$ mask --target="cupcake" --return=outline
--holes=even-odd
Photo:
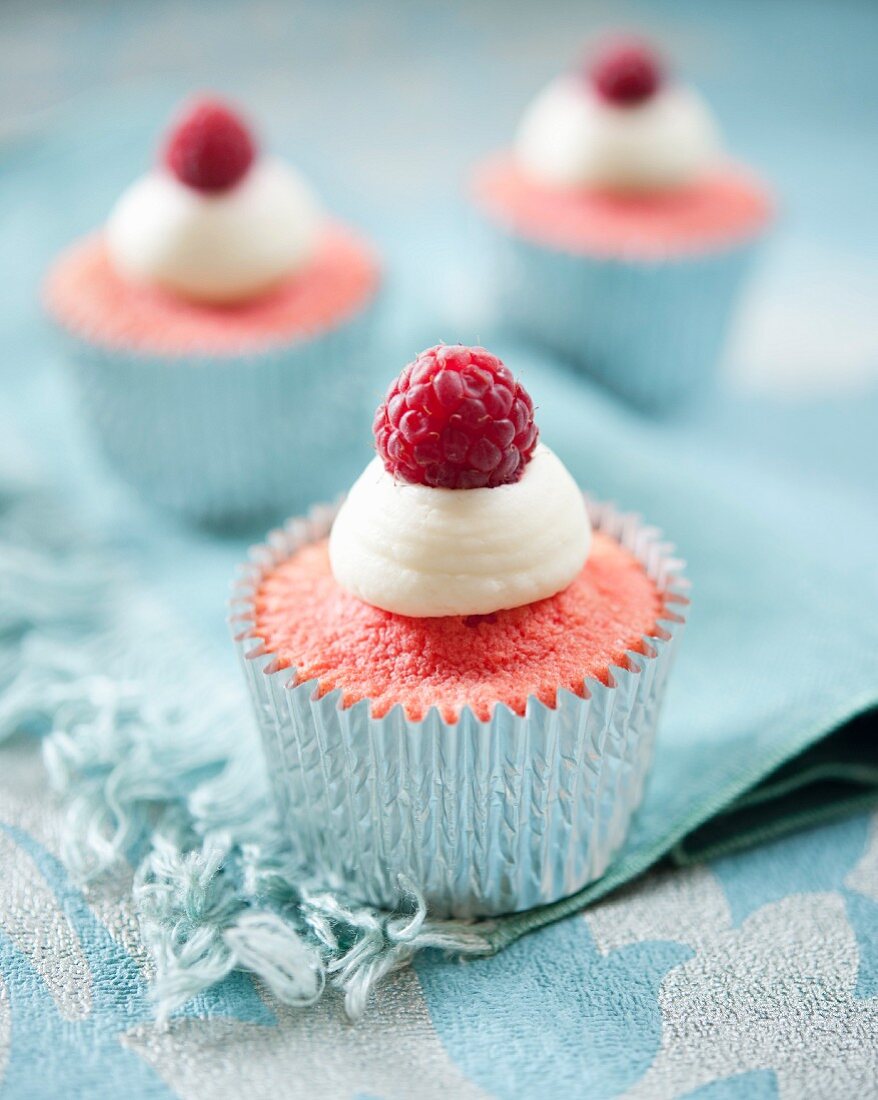
[[[771,201],[763,183],[724,156],[713,116],[697,92],[668,75],[656,54],[642,42],[620,41],[604,46],[584,69],[560,76],[540,93],[524,114],[512,150],[492,157],[476,169],[474,199],[487,224],[494,261],[497,305],[503,319],[526,335],[556,351],[623,396],[644,408],[669,408],[696,396],[711,383],[737,298],[771,217]]]
[[[392,908],[402,881],[416,885],[435,916],[500,914],[552,902],[602,875],[622,843],[643,790],[666,680],[685,602],[680,567],[655,529],[611,507],[587,501],[558,457],[539,440],[531,399],[502,362],[484,349],[441,345],[424,352],[396,378],[374,420],[376,454],[338,509],[321,508],[275,532],[250,557],[233,599],[233,629],[266,753],[281,822],[325,880],[374,905]]]
[[[85,410],[105,454],[115,469],[151,501],[200,521],[222,522],[285,512],[331,490],[330,478],[346,467],[352,476],[363,460],[350,447],[370,392],[367,369],[379,272],[373,251],[356,233],[325,215],[308,185],[293,168],[258,151],[251,130],[231,108],[210,98],[189,105],[171,130],[156,166],[121,195],[104,228],[70,246],[53,264],[44,289],[48,313],[64,335]]]

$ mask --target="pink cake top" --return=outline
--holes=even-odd
[[[317,335],[362,309],[378,289],[379,267],[371,250],[356,234],[341,225],[327,225],[315,253],[305,266],[266,294],[234,305],[209,305],[190,302],[152,287],[135,286],[121,278],[111,266],[101,234],[95,234],[74,244],[61,255],[51,269],[45,287],[45,305],[56,321],[75,335],[104,346],[146,354],[189,356],[203,354],[233,355],[264,350]]]
[[[596,531],[586,565],[570,586],[549,599],[484,616],[412,618],[379,610],[350,595],[337,584],[330,569],[326,539],[308,545],[267,573],[256,592],[253,636],[262,640],[262,652],[275,656],[271,669],[295,667],[298,684],[317,679],[321,695],[340,688],[345,706],[369,698],[376,718],[400,703],[411,720],[421,720],[435,704],[446,721],[455,721],[466,705],[485,721],[498,701],[523,715],[530,695],[553,707],[560,687],[582,696],[586,677],[608,683],[611,665],[628,667],[627,651],[644,652],[643,636],[665,636],[657,620],[666,615],[664,597],[633,555],[608,536]]]
[[[771,217],[773,204],[766,188],[743,169],[731,165],[692,186],[673,191],[647,194],[622,194],[590,189],[561,189],[535,183],[518,168],[511,154],[498,154],[478,167],[473,185],[476,202],[493,220],[528,239],[572,253],[590,253],[609,257],[621,255],[647,259],[690,254],[735,243],[759,235]]]

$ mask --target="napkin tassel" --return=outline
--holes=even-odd
[[[135,866],[133,896],[145,944],[157,964],[154,995],[158,1020],[165,1021],[190,1000],[237,969],[253,973],[282,1003],[303,1008],[316,1002],[329,986],[342,994],[349,1018],[360,1018],[377,983],[428,947],[459,955],[490,955],[492,922],[432,921],[417,887],[402,877],[395,911],[380,911],[349,896],[341,883],[328,883],[306,865],[277,827],[261,755],[238,700],[193,688],[192,671],[160,677],[163,688],[105,672],[106,655],[126,642],[107,626],[109,605],[121,596],[100,554],[84,544],[81,534],[63,525],[63,512],[37,493],[0,493],[0,611],[6,632],[0,639],[0,740],[23,732],[40,735],[49,782],[67,806],[60,856],[76,878],[85,882],[126,863]],[[124,666],[138,668],[137,652]]]

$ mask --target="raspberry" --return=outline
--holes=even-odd
[[[181,182],[199,191],[218,192],[229,189],[245,175],[255,156],[255,146],[250,131],[237,114],[219,100],[204,98],[191,104],[170,132],[164,152],[164,162]]]
[[[638,105],[652,97],[659,88],[662,78],[661,66],[658,57],[648,46],[638,41],[629,40],[612,43],[599,52],[590,67],[591,82],[598,93],[605,101],[615,106],[626,107]]]
[[[393,382],[382,405],[377,410],[373,427],[378,453],[389,473],[407,482],[451,489],[491,488],[518,481],[533,453],[538,437],[531,398],[500,360],[481,347],[439,345],[422,352]]]

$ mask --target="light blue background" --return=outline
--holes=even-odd
[[[603,26],[634,22],[654,30],[715,107],[730,149],[774,181],[781,200],[782,222],[740,320],[725,366],[738,393],[806,394],[819,402],[876,375],[878,338],[872,307],[878,287],[878,196],[875,191],[878,81],[873,59],[878,17],[869,3],[665,3],[658,5],[557,3],[337,4],[214,3],[40,4],[13,1],[4,5],[0,89],[0,215],[6,272],[0,327],[5,350],[0,376],[21,432],[39,437],[41,455],[138,547],[145,547],[143,567],[174,587],[185,582],[164,570],[163,558],[190,546],[187,536],[155,535],[156,527],[86,464],[64,389],[36,308],[36,289],[49,258],[71,237],[100,223],[122,187],[147,166],[168,111],[191,88],[217,87],[247,104],[273,149],[302,165],[331,207],[371,232],[385,252],[395,308],[382,376],[390,377],[416,348],[439,339],[487,339],[477,258],[459,199],[471,163],[488,149],[507,141],[520,111],[534,90],[578,53],[577,42]],[[218,593],[241,549],[238,545],[199,545],[195,559],[200,580],[189,604],[222,632]],[[840,440],[830,457],[850,469],[862,464]],[[767,404],[754,413],[769,436],[773,418],[786,415]],[[792,423],[786,436],[807,454],[811,440]],[[583,469],[585,483],[603,488]]]

